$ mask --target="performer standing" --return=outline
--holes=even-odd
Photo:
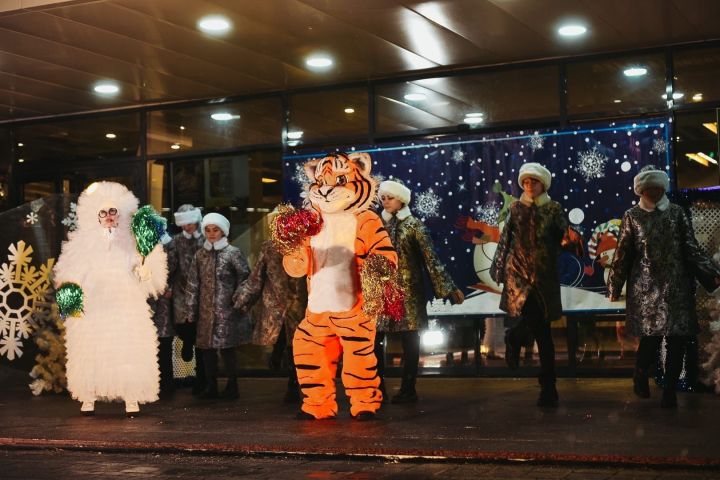
[[[665,367],[665,383],[661,403],[664,408],[677,408],[676,386],[681,372],[683,356],[688,340],[699,332],[695,306],[695,278],[709,291],[715,290],[720,283],[720,270],[697,243],[690,219],[681,207],[670,203],[665,193],[669,187],[669,178],[664,171],[648,164],[634,178],[634,191],[640,198],[639,203],[624,213],[619,238],[608,281],[608,296],[613,301],[619,300],[623,285],[627,283],[626,329],[641,339],[637,352],[636,367],[633,377],[634,393],[641,398],[650,398],[648,377],[650,366],[655,358],[663,337],[667,339],[667,353]]]
[[[65,320],[66,336],[68,390],[74,398],[82,402],[81,413],[93,414],[95,401],[124,400],[126,414],[135,416],[139,411],[139,404],[157,400],[159,391],[158,340],[147,299],[151,295],[156,296],[165,290],[167,273],[165,252],[159,243],[144,259],[138,252],[136,240],[131,229],[131,218],[138,208],[138,199],[123,185],[111,182],[98,182],[91,185],[80,195],[77,208],[78,227],[63,245],[60,257],[55,269],[55,282],[58,287],[58,302],[71,295],[82,299],[82,307]]]
[[[383,208],[382,215],[383,223],[398,254],[398,267],[400,286],[405,295],[404,307],[406,316],[398,322],[383,316],[378,322],[375,350],[378,363],[378,372],[381,378],[381,389],[385,399],[384,370],[385,362],[384,343],[385,333],[400,333],[403,351],[403,372],[400,392],[392,397],[392,403],[412,403],[417,401],[416,385],[420,348],[419,330],[427,328],[427,315],[423,269],[427,272],[437,299],[449,297],[455,305],[464,302],[464,295],[456,286],[435,253],[432,240],[426,228],[420,220],[413,216],[409,208],[412,192],[400,182],[389,180],[381,183],[378,190]]]
[[[208,399],[218,397],[218,351],[222,358],[228,378],[226,387],[222,395],[229,400],[238,398],[236,358],[235,348],[240,345],[249,341],[250,329],[249,318],[233,308],[233,297],[240,293],[240,286],[249,276],[249,268],[245,256],[240,249],[229,244],[228,239],[230,224],[228,219],[217,213],[211,213],[204,216],[201,224],[206,239],[202,248],[196,253],[188,273],[187,284],[187,322],[197,322],[197,347],[201,349],[204,359],[206,378],[206,388],[201,397]]]
[[[529,326],[537,343],[540,359],[540,370],[539,381],[541,389],[537,405],[543,407],[556,407],[559,399],[556,387],[555,352],[551,329],[551,322],[560,318],[562,314],[558,268],[557,264],[561,246],[572,242],[579,245],[577,233],[569,229],[561,205],[548,196],[547,191],[551,184],[551,172],[539,163],[531,162],[521,165],[518,181],[523,190],[520,199],[511,204],[508,218],[502,232],[490,272],[493,280],[503,285],[500,308],[507,313],[510,320],[514,325],[509,333],[508,347],[516,350],[505,355],[517,355],[522,339],[513,334],[513,328],[520,332]]]

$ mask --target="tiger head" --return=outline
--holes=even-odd
[[[303,166],[310,181],[308,198],[313,206],[323,213],[358,212],[368,209],[376,198],[377,183],[370,175],[372,161],[370,155],[366,153],[335,153],[320,159],[312,159]]]

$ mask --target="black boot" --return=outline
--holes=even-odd
[[[549,380],[540,382],[541,390],[538,400],[536,404],[539,407],[545,407],[556,408],[558,405],[559,397],[554,380]]]
[[[661,407],[669,409],[677,409],[677,397],[675,388],[664,388],[661,403]]]
[[[633,377],[633,390],[636,396],[640,398],[645,399],[649,398],[651,394],[650,395],[649,381],[647,372],[639,368],[636,368]]]
[[[219,398],[217,381],[217,377],[207,377],[205,389],[199,396],[199,398],[204,399],[215,399]]]
[[[227,382],[226,387],[222,393],[222,398],[230,400],[234,400],[239,397],[237,379],[236,377],[229,377]]]
[[[415,388],[415,384],[416,376],[404,376],[402,380],[401,388],[399,393],[392,397],[391,403],[395,404],[399,404],[416,403],[418,398]]]
[[[382,395],[382,403],[386,403],[385,404],[390,402],[390,398],[388,395],[385,385],[384,378],[381,378],[380,381],[379,389]]]
[[[505,331],[505,357],[506,363],[511,370],[515,370],[519,368],[520,346],[519,342],[515,339],[516,335],[514,330],[515,329],[511,328]]]

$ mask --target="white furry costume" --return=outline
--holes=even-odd
[[[144,403],[157,400],[159,387],[158,348],[157,334],[146,299],[150,295],[156,296],[164,291],[167,277],[166,256],[160,244],[144,260],[137,251],[130,225],[132,214],[138,209],[138,199],[123,185],[110,182],[99,182],[87,188],[80,196],[77,208],[78,228],[63,245],[61,254],[54,270],[56,286],[66,282],[78,283],[83,291],[83,314],[79,317],[69,317],[65,320],[68,388],[74,398],[83,402],[98,400],[123,400]],[[101,226],[98,221],[98,212],[114,207],[118,210],[117,227],[112,229]]]

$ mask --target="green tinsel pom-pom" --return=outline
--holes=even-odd
[[[145,205],[137,210],[137,212],[133,215],[131,223],[132,232],[136,239],[137,250],[143,257],[147,256],[160,241],[166,229],[166,220],[156,212],[151,205]]]
[[[69,316],[74,317],[79,317],[83,311],[83,293],[82,288],[77,284],[68,282],[63,284],[56,290],[56,301],[58,305],[61,316],[65,317]]]

